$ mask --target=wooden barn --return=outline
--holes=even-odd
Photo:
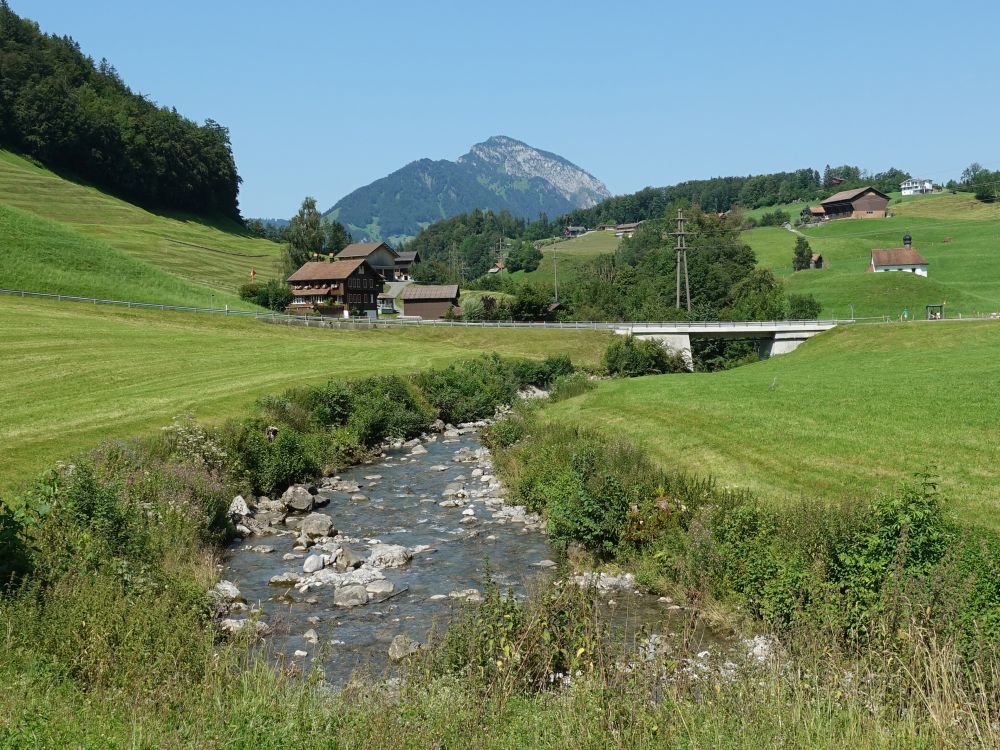
[[[405,316],[418,316],[426,320],[443,319],[449,311],[458,308],[460,291],[458,285],[415,285],[406,286],[399,297],[403,303]]]
[[[822,201],[824,216],[828,219],[855,218],[865,219],[872,218],[886,218],[889,196],[870,186],[839,192]]]

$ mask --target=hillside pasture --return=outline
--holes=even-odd
[[[573,279],[585,264],[598,256],[614,254],[621,240],[612,232],[594,230],[580,236],[545,245],[541,249],[543,256],[538,268],[534,272],[526,273],[521,270],[510,275],[515,279],[551,283],[554,275],[554,267],[557,266],[559,277],[565,280]]]
[[[225,220],[213,222],[197,217],[178,214],[158,214],[140,208],[88,186],[63,178],[13,153],[0,150],[0,203],[63,224],[83,236],[101,242],[115,250],[179,278],[230,294],[247,278],[251,268],[255,268],[261,281],[279,276],[280,246],[270,241],[253,238],[237,223]]]
[[[604,382],[597,389],[557,404],[544,412],[549,419],[621,433],[645,445],[662,465],[713,477],[727,486],[749,487],[777,503],[791,498],[840,499],[891,489],[922,471],[936,474],[953,510],[964,520],[1000,529],[1000,389],[991,386],[1000,381],[1000,321],[944,321],[843,326],[809,340],[793,353],[725,372],[657,376]]]
[[[968,316],[1000,311],[1000,206],[982,203],[965,194],[914,197],[891,203],[892,217],[885,219],[835,221],[801,229],[814,252],[824,255],[825,269],[792,273],[791,262],[796,236],[781,228],[758,228],[744,233],[745,240],[755,249],[759,264],[787,279],[789,292],[814,294],[823,306],[823,316],[849,318],[852,307],[857,317],[889,316],[896,319],[907,307],[911,316],[922,316],[925,304],[947,303],[947,314]],[[914,277],[904,273],[867,274],[872,248],[900,247],[904,233],[912,235],[914,248],[929,262],[929,278]]]
[[[596,365],[610,336],[602,332],[428,327],[362,331],[339,331],[270,324],[220,315],[150,311],[0,296],[0,370],[7,374],[0,395],[0,439],[5,447],[0,457],[0,488],[23,482],[45,466],[108,438],[122,438],[159,429],[183,412],[210,419],[241,415],[255,398],[292,386],[379,373],[413,371],[488,352],[537,358],[565,353],[581,364]]]

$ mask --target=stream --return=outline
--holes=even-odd
[[[330,518],[334,528],[304,548],[303,514],[292,515],[259,534],[231,543],[221,576],[239,588],[240,598],[268,625],[265,647],[271,656],[307,667],[320,656],[328,682],[341,685],[360,667],[377,673],[387,666],[390,645],[399,634],[424,644],[432,630],[441,633],[462,601],[478,602],[487,571],[501,588],[523,598],[529,586],[549,583],[556,555],[543,532],[543,522],[535,515],[504,505],[504,489],[494,477],[489,454],[478,442],[475,427],[462,427],[387,451],[384,457],[317,483],[315,500],[326,505],[316,508],[308,523],[329,523],[315,513]],[[662,599],[634,592],[634,582],[607,577],[608,588],[600,592],[607,618],[628,640],[640,627],[652,633],[675,632],[690,624],[688,613]],[[712,647],[719,641],[702,627],[696,639]],[[355,570],[341,570],[325,555],[361,566]],[[308,559],[321,569],[306,575],[303,567]]]

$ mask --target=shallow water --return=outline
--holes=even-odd
[[[450,598],[436,600],[431,598],[470,588],[482,589],[487,569],[500,587],[522,597],[533,583],[544,586],[553,573],[537,563],[556,558],[545,536],[520,524],[495,519],[482,498],[466,498],[464,507],[440,507],[446,487],[460,482],[472,493],[488,486],[471,474],[481,463],[455,463],[455,453],[461,449],[477,450],[481,445],[471,432],[455,440],[423,443],[428,453],[411,457],[407,449],[393,451],[379,461],[342,472],[341,480],[358,482],[368,501],[351,501],[351,493],[329,491],[330,503],[317,511],[330,516],[339,532],[355,541],[344,545],[365,558],[373,541],[407,546],[430,545],[431,550],[415,555],[406,567],[382,570],[395,589],[389,597],[375,597],[366,605],[348,608],[333,605],[334,586],[321,586],[300,594],[295,588],[267,584],[272,576],[291,571],[302,574],[303,557],[285,562],[281,556],[294,550],[297,533],[293,531],[236,542],[229,548],[223,577],[236,583],[247,602],[262,609],[263,618],[275,631],[265,639],[272,655],[305,664],[320,654],[328,680],[340,685],[360,666],[379,672],[386,665],[389,643],[400,633],[424,644],[432,628],[443,629],[460,603]],[[683,628],[683,613],[670,613],[653,596],[636,596],[616,590],[601,597],[615,603],[604,610],[610,619],[631,631],[641,627],[654,632]],[[318,644],[307,643],[302,635],[311,628],[317,632]],[[270,545],[275,551],[266,554],[248,550],[247,546]],[[476,521],[462,524],[464,509],[474,508]],[[307,651],[307,657],[294,657],[295,650]],[[442,465],[448,467],[442,471],[431,468]]]

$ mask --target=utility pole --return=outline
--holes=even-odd
[[[676,218],[677,226],[677,232],[670,233],[677,238],[676,251],[676,309],[681,309],[681,276],[683,267],[683,272],[687,311],[691,313],[691,300],[687,261],[686,233],[684,229],[685,218],[682,210],[678,208],[678,214]]]

